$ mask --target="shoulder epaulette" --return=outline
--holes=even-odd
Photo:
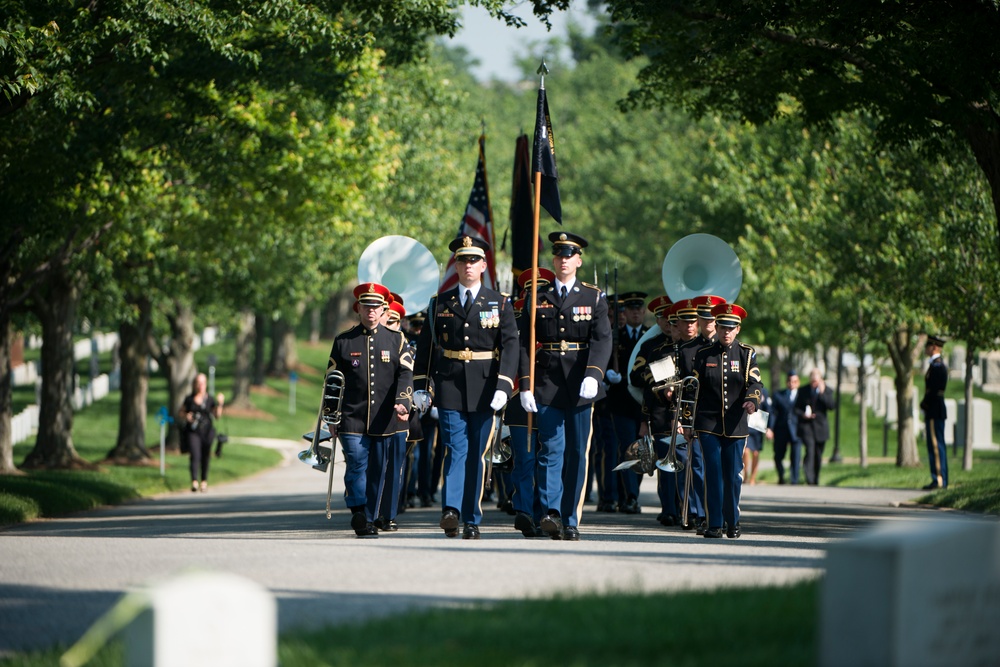
[[[601,291],[599,287],[593,284],[588,283],[584,281],[580,281],[582,285],[596,290]]]

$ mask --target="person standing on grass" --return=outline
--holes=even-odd
[[[931,482],[923,487],[924,491],[948,487],[947,449],[945,439],[945,424],[947,413],[944,396],[948,378],[948,370],[941,356],[944,340],[937,336],[929,336],[925,345],[925,352],[929,358],[929,365],[925,375],[925,390],[920,406],[924,413],[928,454],[931,478]]]

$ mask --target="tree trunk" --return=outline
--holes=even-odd
[[[897,449],[896,466],[901,467],[916,467],[921,465],[916,444],[915,428],[912,411],[914,391],[913,373],[918,351],[917,344],[919,338],[906,328],[899,328],[893,335],[888,344],[888,348],[896,375],[895,382],[897,409]]]
[[[975,352],[971,345],[966,348],[966,363],[964,383],[965,409],[965,440],[963,454],[963,470],[967,471],[971,471],[973,467],[973,448],[972,435],[973,431],[972,427],[974,414],[973,395],[973,379],[972,375]]]
[[[859,446],[860,466],[865,469],[868,465],[868,418],[866,398],[866,381],[867,371],[865,363],[865,346],[866,338],[865,334],[859,331],[858,357],[859,357],[858,375],[859,419]]]
[[[149,376],[148,371],[148,342],[152,327],[150,301],[141,297],[135,301],[139,314],[137,322],[122,322],[119,328],[119,349],[121,384],[121,398],[119,412],[118,434],[115,446],[108,453],[106,458],[113,464],[132,464],[149,462],[151,458],[145,440]]]
[[[972,123],[967,127],[966,134],[970,146],[977,162],[986,177],[990,187],[994,210],[997,235],[994,241],[1000,250],[1000,129],[1000,117],[991,110],[987,112],[991,116],[988,128],[984,124]]]
[[[290,369],[287,364],[288,352],[286,348],[288,339],[288,334],[290,327],[287,320],[283,317],[272,321],[271,328],[271,351],[267,374],[272,377],[286,377]]]
[[[232,398],[226,403],[234,407],[251,408],[252,404],[249,393],[250,383],[250,351],[252,343],[254,328],[254,314],[247,310],[242,310],[237,317],[237,331],[235,341],[234,378],[234,385]]]
[[[317,344],[320,340],[321,309],[318,306],[314,305],[310,308],[310,323],[308,340],[310,344]]]
[[[74,447],[72,438],[74,378],[75,369],[73,331],[80,292],[74,280],[60,269],[52,273],[45,286],[41,289],[35,302],[35,310],[42,326],[42,383],[38,433],[34,447],[22,463],[22,468],[42,469],[94,467],[79,456]]]
[[[265,360],[266,322],[265,317],[258,312],[254,317],[254,353],[252,386],[264,386],[266,373]]]
[[[0,307],[0,474],[20,474],[13,461],[12,422],[12,381],[11,354],[13,337],[9,310]]]
[[[168,315],[171,336],[168,350],[161,357],[160,363],[168,384],[168,404],[169,414],[174,417],[179,413],[186,395],[190,393],[193,381],[197,373],[194,357],[194,347],[195,333],[194,326],[195,316],[191,306],[178,300],[174,300],[174,312]],[[167,447],[174,451],[180,448],[180,433],[175,422],[169,426],[167,438]]]

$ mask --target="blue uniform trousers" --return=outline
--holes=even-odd
[[[373,522],[379,515],[381,500],[386,481],[390,444],[394,436],[379,437],[357,434],[339,434],[339,438],[345,454],[346,466],[344,479],[346,506],[351,507],[365,506],[367,522]]]
[[[620,501],[618,478],[620,473],[613,470],[620,461],[617,437],[615,433],[613,418],[609,415],[601,415],[595,414],[594,419],[593,435],[595,452],[594,462],[598,493],[598,500],[616,505]]]
[[[538,471],[536,482],[541,503],[545,511],[558,511],[565,526],[578,527],[584,499],[588,460],[592,431],[593,403],[566,409],[542,405],[538,405]]]
[[[529,448],[528,435],[528,430],[526,426],[513,425],[509,427],[511,439],[512,456],[514,461],[511,477],[513,488],[513,495],[512,500],[515,511],[524,513],[532,517],[535,526],[539,525],[543,513],[535,481],[537,462],[537,434],[533,437]],[[533,435],[538,432],[533,430]]]
[[[625,450],[638,439],[639,422],[626,416],[614,414],[613,418],[614,430],[617,443],[617,453],[619,460],[624,460]],[[632,498],[638,498],[640,484],[642,476],[636,474],[630,470],[620,472],[621,490],[619,502],[623,502]]]
[[[481,502],[485,478],[485,450],[490,431],[494,424],[492,411],[473,412],[439,409],[439,426],[442,444],[447,448],[443,465],[442,508],[452,508],[459,512],[461,522],[479,525],[482,515]]]
[[[948,474],[947,451],[945,439],[945,419],[927,419],[925,423],[927,446],[931,478],[931,482],[942,488],[948,487]]]
[[[698,432],[698,437],[705,457],[705,476],[708,528],[722,528],[724,521],[730,528],[740,521],[739,503],[742,483],[743,453],[746,438],[733,438],[720,436],[705,432]]]
[[[388,438],[390,442],[388,454],[386,478],[383,490],[380,508],[380,517],[387,519],[395,519],[399,510],[406,465],[407,444],[406,439],[407,433],[404,431]]]
[[[697,520],[705,517],[703,497],[704,469],[704,461],[700,447],[695,441],[677,447],[677,459],[684,464],[684,469],[674,474],[658,470],[658,478],[657,491],[663,513],[680,518],[682,514],[685,478],[688,465],[692,466],[692,480],[689,495],[688,516]],[[657,458],[663,458],[669,450],[669,438],[664,436],[655,441]],[[693,450],[693,457],[688,454]]]

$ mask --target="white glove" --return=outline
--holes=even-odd
[[[580,397],[584,399],[591,399],[596,397],[598,392],[598,384],[596,378],[591,377],[584,378],[580,388]]]
[[[529,391],[522,391],[520,394],[520,401],[522,406],[526,412],[536,413],[538,410],[533,394]]]
[[[430,410],[430,415],[432,419],[437,420],[439,419],[438,407],[431,407]]]
[[[417,390],[414,394],[413,398],[414,406],[421,416],[431,407],[432,400],[429,392],[424,390]]]
[[[503,408],[506,404],[508,400],[506,395],[502,390],[497,390],[490,404],[491,409],[495,412]]]
[[[620,383],[622,380],[622,375],[619,373],[611,369],[608,369],[605,375],[609,383],[613,385]]]

